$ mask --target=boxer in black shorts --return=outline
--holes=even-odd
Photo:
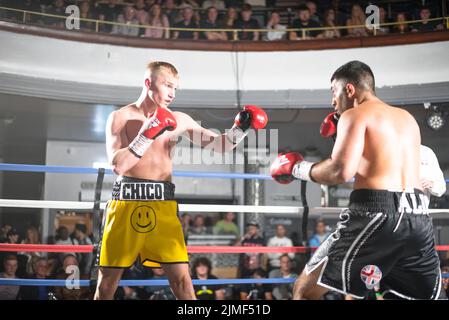
[[[294,299],[319,299],[330,289],[362,300],[369,289],[378,288],[386,298],[419,299],[438,299],[441,291],[441,278],[438,258],[435,248],[432,221],[428,213],[428,199],[423,195],[420,177],[420,131],[415,119],[405,110],[387,105],[376,97],[374,76],[369,66],[359,61],[352,61],[338,68],[331,77],[332,103],[335,112],[326,118],[321,129],[325,136],[336,136],[334,147],[330,158],[317,163],[306,162],[298,152],[280,154],[271,166],[271,176],[280,183],[287,183],[296,178],[328,185],[344,183],[354,177],[354,190],[351,194],[349,208],[342,211],[336,229],[318,248],[295,283],[293,294]]]

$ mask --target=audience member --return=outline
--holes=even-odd
[[[214,275],[212,273],[212,263],[208,258],[204,257],[199,257],[194,260],[193,264],[191,269],[192,279],[204,280],[208,280],[219,279]],[[220,285],[194,285],[194,289],[197,299],[202,300],[224,300],[224,291]]]
[[[272,270],[269,274],[269,278],[282,278],[286,279],[293,278],[297,278],[299,274],[292,272],[292,259],[286,254],[282,254],[279,259],[280,268]],[[290,283],[288,284],[277,284],[273,285],[273,293],[272,291],[273,297],[277,300],[292,300],[292,292],[294,283]]]
[[[193,224],[188,230],[189,237],[191,235],[203,235],[210,234],[209,230],[208,229],[205,225],[205,219],[203,215],[199,214],[198,214],[194,217]]]
[[[140,28],[136,25],[139,25],[139,22],[135,15],[135,10],[132,6],[128,5],[123,8],[123,13],[118,16],[117,22],[121,24],[115,24],[112,29],[112,34],[127,36],[138,36],[140,31],[139,30]]]
[[[4,272],[0,273],[0,278],[4,278],[15,279],[17,278],[16,274],[18,267],[18,260],[16,255],[6,255],[3,260]],[[19,292],[20,286],[14,285],[0,285],[0,300],[16,300]]]
[[[241,260],[240,277],[245,278],[249,277],[253,272],[255,270],[259,268],[263,268],[264,264],[263,260],[265,256],[260,253],[245,253],[241,255]],[[265,246],[265,239],[261,233],[260,228],[258,222],[252,221],[247,224],[247,230],[246,234],[242,237],[241,246],[252,247],[260,247]]]
[[[235,215],[233,212],[229,212],[225,215],[224,219],[218,221],[215,225],[213,229],[213,233],[219,235],[234,235],[238,238],[240,236],[240,232],[239,228],[235,222],[234,223]]]
[[[212,7],[214,7],[218,10],[225,10],[225,4],[223,0],[204,0],[202,4],[202,8],[205,9]]]
[[[316,221],[315,228],[315,232],[309,240],[309,246],[312,247],[318,247],[330,234],[330,233],[327,229],[327,225],[323,219],[319,219]]]
[[[155,38],[163,38],[168,39],[170,34],[170,29],[162,29],[162,27],[167,28],[170,26],[168,17],[164,14],[162,14],[161,6],[158,4],[153,4],[150,9],[147,19],[144,23],[153,27],[158,27],[156,28],[146,28],[145,30],[144,37]]]
[[[197,27],[193,19],[193,10],[191,6],[187,6],[182,9],[182,12],[183,20],[179,22],[174,25],[175,28],[181,28],[196,29]],[[187,30],[176,30],[174,31],[173,32],[173,39],[191,39],[196,40],[199,38],[199,34],[197,31]]]
[[[92,252],[87,252],[89,253],[81,253],[79,261],[80,272],[82,275],[86,275],[90,273],[90,271],[94,257]],[[75,229],[75,237],[80,245],[93,245],[92,240],[88,237],[87,233],[87,229],[86,225],[82,224],[76,224]]]
[[[266,32],[265,37],[264,35],[264,40],[272,41],[273,40],[283,40],[285,39],[287,26],[280,23],[281,21],[280,15],[279,12],[274,11],[270,13],[270,18],[266,26],[266,29],[270,29],[270,31]]]
[[[242,285],[241,287],[240,296],[241,300],[273,300],[272,289],[272,284],[252,283],[250,284]],[[252,273],[252,278],[257,279],[263,279],[267,278],[266,271],[261,268],[256,268]]]
[[[212,29],[220,29],[220,27],[217,20],[218,14],[217,8],[213,7],[208,7],[207,10],[207,15],[206,20],[200,22],[200,28],[205,29],[211,29],[211,31],[203,32],[201,32],[200,37],[201,39],[214,40],[227,40],[227,36],[225,32],[221,31],[215,31]]]
[[[276,227],[276,233],[273,237],[268,240],[267,245],[269,247],[292,247],[293,245],[292,240],[286,236],[287,232],[286,227],[279,223]],[[278,253],[268,253],[267,255],[270,269],[276,269],[280,268],[280,257],[284,254]],[[292,260],[294,257],[294,253],[289,253],[288,255]]]
[[[324,27],[328,28],[325,30],[316,37],[319,38],[324,38],[329,39],[336,38],[340,38],[341,34],[339,29],[335,27],[337,27],[335,11],[334,9],[330,8],[325,11],[323,18],[323,27]]]
[[[289,40],[299,40],[303,39],[303,29],[310,28],[316,28],[321,26],[316,22],[310,19],[310,10],[304,5],[299,7],[298,12],[298,19],[294,20],[290,28],[299,30],[295,31],[291,31],[289,34]],[[321,31],[317,30],[305,30],[305,39],[309,39],[314,38],[319,35]]]
[[[260,28],[259,24],[257,20],[252,18],[252,7],[248,4],[244,4],[240,13],[240,17],[235,23],[235,28],[240,29],[258,29]],[[259,31],[238,31],[238,39],[241,40],[255,40],[253,41],[259,40]]]
[[[443,29],[443,25],[438,21],[428,21],[431,17],[431,13],[430,8],[426,7],[422,7],[420,11],[420,18],[421,22],[417,23],[412,26],[412,32],[426,32],[438,30],[442,30]]]
[[[396,22],[400,24],[398,24],[394,25],[393,28],[394,32],[402,34],[406,33],[410,31],[409,24],[406,23],[407,19],[407,16],[405,12],[399,12],[396,17]]]
[[[45,286],[21,286],[19,292],[19,299],[24,300],[48,300],[48,294],[51,292],[49,287]],[[34,279],[48,279],[48,271],[49,265],[47,259],[42,257],[39,257],[34,260],[32,269],[33,269],[32,273],[27,278]]]
[[[353,4],[351,11],[351,17],[346,21],[346,25],[352,28],[348,28],[347,31],[348,36],[353,37],[361,37],[368,36],[367,30],[365,26],[366,20],[366,16],[363,10],[359,4]]]

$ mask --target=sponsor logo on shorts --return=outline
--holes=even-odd
[[[139,206],[135,208],[131,215],[131,225],[134,230],[139,233],[149,233],[155,228],[156,224],[156,215],[154,209],[149,206]]]
[[[160,183],[122,183],[121,186],[120,199],[123,200],[164,200],[164,184]]]
[[[382,277],[382,273],[379,267],[375,265],[365,265],[361,270],[361,271],[360,275],[362,280],[365,284],[368,289],[370,290],[377,286],[379,283]]]

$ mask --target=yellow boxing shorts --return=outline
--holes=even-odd
[[[100,246],[99,267],[130,267],[139,255],[143,265],[150,267],[160,267],[160,263],[188,263],[188,255],[181,224],[178,215],[178,206],[174,198],[175,185],[170,182],[147,180],[121,176],[114,183],[112,199],[108,202],[103,220],[103,232]]]

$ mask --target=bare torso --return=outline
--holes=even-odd
[[[407,112],[399,108],[389,106],[379,101],[365,103],[348,111],[354,113],[354,118],[357,121],[364,121],[365,128],[364,145],[362,155],[355,177],[354,189],[368,188],[377,189],[402,190],[412,188],[422,189],[419,178],[420,156],[420,133],[419,128],[414,118]]]

